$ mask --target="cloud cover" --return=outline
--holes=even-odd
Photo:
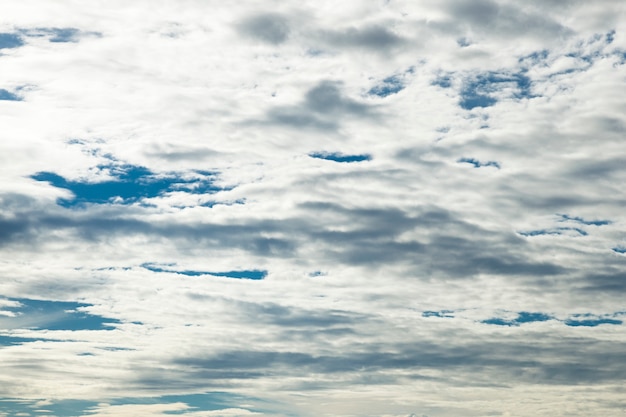
[[[28,0],[0,7],[0,67],[5,75],[0,86],[0,274],[0,415],[110,416],[127,415],[410,416],[621,416],[624,412],[626,287],[625,166],[625,120],[626,11],[622,1],[455,1],[305,2],[293,7],[282,2],[224,4],[193,0],[155,2],[92,2]]]

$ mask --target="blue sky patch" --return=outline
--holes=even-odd
[[[422,317],[431,317],[448,318],[452,318],[454,317],[453,313],[455,312],[451,310],[442,310],[440,311],[425,311],[422,313]]]
[[[535,312],[520,312],[516,318],[512,319],[508,319],[496,317],[481,321],[481,323],[500,326],[516,327],[522,325],[520,324],[535,322],[543,322],[556,319],[555,317],[547,314]],[[557,320],[570,327],[595,327],[603,324],[620,325],[624,322],[620,320],[606,316],[602,317],[596,316],[592,314],[573,314],[570,318],[563,320]]]
[[[5,89],[0,89],[0,101],[22,101],[21,97]]]
[[[28,37],[35,38],[47,38],[48,41],[54,43],[59,43],[78,42],[81,35],[96,35],[100,36],[102,34],[95,32],[84,32],[76,28],[67,27],[63,28],[54,28],[41,27],[39,28],[20,29],[20,33]]]
[[[147,398],[138,398],[116,399],[110,402],[113,405],[136,404],[159,404],[182,403],[186,404],[196,411],[211,411],[236,407],[242,403],[249,403],[254,399],[235,394],[219,392],[208,392],[210,393],[181,395],[168,395],[159,397]]]
[[[408,69],[401,73],[390,76],[385,78],[370,89],[367,93],[369,95],[373,95],[384,98],[390,95],[396,94],[401,91],[406,87],[407,83],[407,77],[415,72],[415,67],[409,67]]]
[[[607,220],[595,220],[589,221],[584,219],[580,217],[573,217],[566,214],[558,214],[561,218],[560,222],[561,221],[571,221],[579,223],[585,225],[590,225],[599,226],[608,225],[612,223],[611,221]]]
[[[472,165],[476,168],[487,167],[494,167],[498,169],[502,168],[501,167],[499,163],[495,161],[492,161],[482,162],[476,159],[472,158],[461,158],[456,161],[459,163],[468,163]]]
[[[606,43],[609,44],[613,43],[615,36],[616,31],[615,30],[611,30],[605,35]]]
[[[13,314],[13,316],[0,316],[0,328],[9,329],[30,329],[53,330],[109,330],[114,328],[114,324],[120,323],[118,320],[90,314],[85,310],[92,305],[82,303],[40,300],[26,299],[9,299],[9,301],[20,303],[18,306],[4,307],[4,310]]]
[[[242,205],[246,203],[246,199],[236,199],[238,200],[230,201],[210,201],[200,204],[199,206],[211,208],[217,205],[225,205],[229,206],[236,205]]]
[[[40,172],[30,177],[35,180],[48,182],[55,187],[70,190],[75,197],[68,199],[59,199],[56,204],[68,208],[91,203],[96,204],[114,203],[119,204],[131,204],[145,198],[153,198],[169,193],[179,191],[195,194],[203,194],[214,193],[223,189],[213,185],[216,174],[204,172],[196,172],[193,177],[187,178],[177,174],[157,175],[145,167],[130,165],[118,165],[98,166],[101,170],[109,172],[113,179],[100,182],[92,182],[68,180],[57,174],[50,172]]]
[[[242,404],[254,404],[254,411],[260,412],[265,411],[261,408],[268,406],[265,401],[235,394],[219,392],[209,392],[211,393],[180,395],[171,395],[156,397],[126,398],[113,398],[105,401],[112,406],[133,405],[169,404],[183,403],[190,407],[185,412],[194,412],[213,411],[232,408],[240,408]],[[5,413],[9,416],[41,414],[35,410],[49,410],[44,415],[49,415],[60,417],[88,416],[95,411],[101,402],[82,400],[54,400],[49,403],[39,404],[37,400],[0,399],[0,416]],[[184,415],[185,411],[173,411],[163,413],[169,415]]]
[[[318,159],[322,159],[342,163],[350,163],[357,162],[368,161],[372,159],[371,155],[367,154],[360,154],[348,155],[340,153],[313,152],[309,154],[310,157]]]
[[[542,313],[520,312],[515,320],[517,323],[540,322],[551,320],[552,318],[551,316]]]
[[[0,402],[0,415],[15,416],[50,415],[60,417],[72,417],[86,414],[87,408],[96,406],[98,402],[78,400],[61,400],[55,401],[49,404],[41,405],[37,405],[38,401],[34,400],[24,400],[2,399]],[[35,411],[44,409],[49,411],[45,413],[46,414]]]
[[[26,337],[14,336],[0,335],[0,347],[5,346],[9,346],[20,345],[26,343],[41,341],[54,341],[53,339],[47,338],[36,338]],[[0,406],[0,411],[2,410]]]
[[[77,37],[80,32],[78,29],[72,28],[52,28],[47,30],[51,36],[49,39],[50,42],[60,43],[69,42],[75,42]]]
[[[11,33],[0,33],[0,49],[6,49],[17,48],[25,44],[21,36]]]
[[[489,72],[477,76],[466,81],[461,91],[461,98],[459,105],[466,110],[471,110],[477,107],[489,107],[495,105],[498,100],[491,95],[506,88],[513,89],[512,97],[519,99],[533,97],[531,90],[531,79],[522,73],[516,73],[512,74],[493,72]]]
[[[573,58],[577,58],[585,62],[590,65],[593,64],[594,59],[598,58],[600,55],[599,51],[594,53],[589,54],[585,54],[581,52],[571,52],[564,55],[567,57]],[[570,70],[563,72],[556,73],[558,74],[565,73],[569,73],[583,70],[581,69],[576,70],[574,69],[570,69]]]
[[[435,85],[444,88],[450,88],[452,85],[452,80],[451,76],[447,75],[441,75],[436,78],[432,83],[432,85]]]
[[[575,315],[571,318],[564,321],[564,324],[571,327],[595,327],[604,324],[616,325],[620,325],[624,322],[618,319],[602,317],[594,317],[588,314],[583,315]]]
[[[395,94],[404,89],[405,87],[403,80],[397,75],[388,77],[382,80],[382,82],[371,88],[368,92],[369,95],[375,95],[381,97],[386,97],[390,95]]]
[[[491,319],[483,320],[482,323],[486,324],[502,326],[514,326],[519,325],[514,323],[514,321],[502,319],[503,318],[489,318]]]
[[[569,232],[570,236],[572,234],[580,236],[586,236],[589,234],[584,230],[579,228],[571,227],[557,227],[559,228],[542,229],[527,231],[522,231],[517,233],[521,235],[529,237],[547,235],[563,235]]]
[[[492,318],[482,321],[482,323],[486,324],[502,326],[519,326],[524,323],[541,322],[552,320],[554,318],[551,316],[543,313],[531,312],[519,312],[517,317],[514,319]]]
[[[626,246],[619,246],[612,248],[613,251],[620,254],[626,254]]]
[[[463,109],[467,110],[471,110],[478,107],[483,108],[492,106],[496,104],[497,100],[487,95],[477,93],[473,92],[464,91],[462,94],[462,98],[459,104]]]
[[[144,268],[153,272],[175,273],[187,276],[196,276],[209,275],[213,276],[237,279],[262,280],[267,276],[267,271],[263,270],[238,270],[222,272],[201,271],[193,270],[178,270],[160,267],[150,263],[147,263],[140,265]],[[165,265],[169,267],[174,265]]]
[[[519,63],[524,65],[525,68],[541,64],[545,66],[545,62],[549,56],[549,52],[546,48],[545,50],[536,51],[528,55],[522,57],[518,59]]]

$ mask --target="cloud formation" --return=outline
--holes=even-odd
[[[626,11],[621,1],[459,1],[307,2],[294,6],[246,1],[228,5],[192,0],[156,3],[145,0],[91,5],[62,1],[29,0],[0,6],[0,66],[4,75],[0,89],[0,374],[0,415],[107,416],[341,416],[622,416],[626,371],[623,294],[626,289],[625,149],[626,101],[622,92],[626,59]]]

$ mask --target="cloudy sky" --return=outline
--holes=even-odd
[[[626,4],[621,0],[374,0],[368,1],[62,0],[0,1],[0,416],[111,417],[317,416],[454,417],[623,416],[626,409],[626,29]]]

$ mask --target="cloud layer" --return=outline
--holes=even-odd
[[[626,100],[623,93],[626,58],[626,10],[621,1],[454,1],[306,2],[298,4],[242,2],[230,5],[194,0],[171,2],[91,2],[29,0],[0,6],[0,67],[5,75],[0,85],[0,330],[0,416],[269,416],[621,416],[624,412],[626,289],[625,167]]]

